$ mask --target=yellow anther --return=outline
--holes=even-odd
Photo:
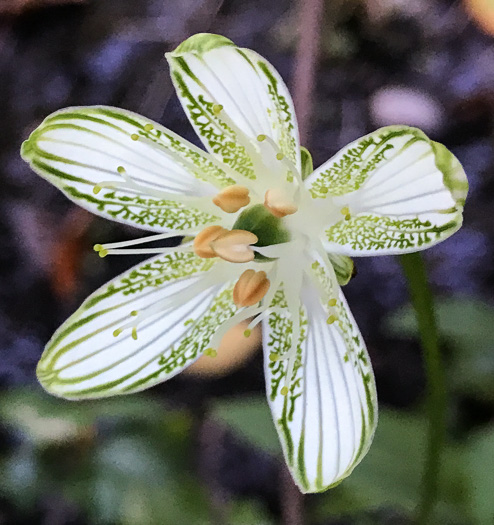
[[[279,355],[277,353],[273,352],[272,351],[269,355],[269,359],[271,362],[275,362],[279,360]]]
[[[351,215],[350,214],[346,214],[348,215],[345,215],[344,219],[348,221],[349,220],[351,219]]]
[[[340,213],[345,216],[349,215],[350,213],[350,211],[348,207],[346,206],[344,207],[340,210]]]
[[[264,205],[275,217],[280,218],[293,214],[299,209],[288,196],[281,190],[277,188],[273,188],[266,191],[265,196]]]
[[[213,348],[209,348],[205,350],[204,353],[206,355],[213,358],[217,356],[217,350],[216,350]]]
[[[223,106],[219,104],[214,104],[212,108],[213,114],[217,116],[223,110]]]
[[[327,324],[333,324],[337,319],[338,318],[334,315],[330,315],[327,320]]]
[[[203,229],[195,238],[193,244],[194,251],[199,257],[204,258],[212,258],[217,256],[213,249],[210,247],[210,243],[216,239],[221,235],[229,231],[220,226],[210,226]]]
[[[249,338],[252,332],[250,329],[246,329],[243,333],[244,337],[248,338],[248,336]]]
[[[132,310],[134,311],[131,311],[130,315],[135,317],[136,316],[138,315],[138,311],[136,310]]]
[[[224,189],[212,199],[213,203],[227,213],[235,213],[241,208],[248,205],[250,202],[249,191],[246,187],[238,185],[233,185]]]
[[[289,390],[288,391],[288,387],[284,386],[281,390],[281,392],[280,390],[281,395],[285,396],[287,395]]]
[[[118,166],[117,168],[117,172],[120,174],[124,174],[126,171],[124,167],[122,166]]]
[[[329,306],[333,307],[336,306],[337,302],[338,301],[334,298],[332,299],[330,299],[328,303],[329,305]]]
[[[276,156],[277,160],[281,160],[280,161],[286,156],[282,153],[280,152],[276,154]]]
[[[254,234],[245,230],[232,230],[224,233],[217,237],[214,241],[210,242],[210,246],[216,255],[229,262],[238,263],[245,263],[253,260],[255,255],[253,249],[249,246],[258,242],[258,237]]]
[[[108,254],[108,250],[104,248],[103,248],[98,251],[98,255],[102,258],[106,257]]]
[[[150,132],[148,131],[152,131],[154,128],[155,127],[151,124],[149,123],[144,126],[145,131]]]
[[[233,300],[237,307],[244,307],[251,306],[258,303],[266,294],[270,286],[270,282],[266,275],[266,272],[262,271],[257,272],[251,269],[250,269],[243,272],[236,284],[233,290]]]
[[[117,337],[122,333],[122,329],[119,328],[119,329],[114,330],[113,335],[115,337]]]
[[[137,141],[139,139],[139,135],[138,135],[134,133],[135,134],[132,134],[130,138],[134,141]]]
[[[98,252],[102,250],[103,249],[104,249],[102,245],[100,244],[96,244],[93,246],[93,250],[96,252]]]
[[[133,326],[131,334],[133,339],[136,340],[138,339],[137,330],[137,329],[138,328],[134,327]]]
[[[263,142],[267,138],[265,134],[261,134],[257,136],[257,140],[260,142]]]
[[[101,185],[97,184],[95,184],[93,188],[93,193],[95,194],[97,194],[101,191],[102,187]]]

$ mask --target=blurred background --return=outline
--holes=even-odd
[[[440,482],[440,498],[433,523],[459,525],[494,524],[494,213],[494,3],[489,0],[277,0],[0,0],[0,524],[86,525],[335,525],[410,524],[419,493],[425,443],[424,374],[418,334],[399,261],[388,256],[356,260],[358,274],[344,290],[369,348],[376,376],[381,409],[380,422],[372,449],[350,478],[328,493],[301,497],[285,470],[265,399],[259,336],[248,346],[232,333],[216,360],[209,360],[143,394],[110,400],[74,403],[48,397],[35,382],[35,365],[49,336],[92,290],[138,261],[131,257],[101,259],[90,249],[94,243],[119,241],[138,235],[136,230],[92,216],[71,204],[56,189],[30,171],[19,157],[20,144],[48,113],[69,105],[108,104],[143,113],[198,144],[173,92],[163,54],[195,32],[218,32],[268,58],[293,89],[303,137],[318,166],[350,141],[386,124],[401,123],[420,127],[434,139],[447,145],[463,163],[471,186],[462,230],[425,254],[434,293],[448,384],[448,431]]]

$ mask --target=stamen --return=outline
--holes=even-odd
[[[199,257],[204,258],[212,258],[217,256],[217,255],[210,245],[210,244],[220,236],[228,231],[224,228],[220,226],[210,226],[203,229],[195,238],[193,242],[193,247],[194,251]]]
[[[235,213],[241,208],[250,204],[249,189],[243,186],[237,185],[233,185],[224,189],[212,199],[213,203],[227,213]]]
[[[218,329],[215,333],[211,339],[209,344],[211,348],[218,349],[222,339],[229,329],[237,325],[241,322],[248,318],[256,315],[262,312],[263,308],[262,307],[256,308],[251,307],[247,307],[247,308],[240,310],[233,316],[220,325]]]
[[[174,310],[179,304],[183,304],[192,299],[197,297],[209,288],[223,282],[223,279],[220,280],[212,275],[203,278],[191,286],[186,290],[180,290],[140,311],[134,310],[130,312],[131,319],[118,328],[113,332],[113,336],[117,338],[124,330],[131,329],[131,335],[132,339],[137,340],[138,336],[137,329],[138,325],[148,318],[156,314]],[[187,324],[191,324],[195,321],[189,319]]]
[[[204,351],[204,355],[206,355],[213,358],[217,356],[217,350],[216,350],[213,348],[208,348]]]
[[[113,189],[117,188],[120,184],[119,182],[113,181],[106,181],[104,182],[98,183],[94,185],[93,190],[93,194],[97,194],[104,188],[109,188]]]
[[[210,242],[210,246],[216,255],[229,262],[238,263],[245,263],[253,260],[255,255],[254,251],[250,245],[254,244],[258,241],[258,237],[254,234],[245,230],[231,230],[219,236],[212,242]]]
[[[267,278],[266,272],[262,271],[257,272],[251,269],[244,271],[240,277],[233,290],[233,300],[237,307],[243,307],[252,306],[260,301],[266,294],[270,286],[270,282]]]
[[[302,179],[301,175],[296,167],[290,159],[280,150],[278,145],[274,141],[271,137],[261,134],[263,135],[258,135],[257,139],[260,143],[265,141],[273,148],[277,160],[282,162],[291,174],[291,175],[296,177],[299,186],[302,186]]]
[[[281,315],[287,312],[284,309],[275,307],[268,307],[260,314],[255,317],[248,326],[246,331],[247,331],[251,332],[258,324],[266,318],[273,313],[278,313]]]
[[[138,135],[134,133],[135,134],[133,134],[129,137],[134,141],[138,141],[139,139],[139,135]]]
[[[273,188],[266,191],[264,205],[275,217],[280,218],[293,214],[299,209],[292,200],[286,196],[285,192],[278,188]]]
[[[223,109],[223,106],[220,104],[214,104],[212,108],[213,114],[217,116],[217,114],[218,116]]]
[[[351,216],[350,211],[348,206],[344,206],[340,211],[342,215],[344,215],[345,220],[350,220],[351,218]]]
[[[165,233],[163,234],[159,234],[126,241],[112,243],[96,244],[94,245],[93,249],[98,252],[104,249],[106,250],[111,249],[122,248],[135,245],[162,240],[173,238],[178,236],[177,233]]]
[[[149,132],[153,130],[154,128],[155,127],[151,124],[149,123],[144,126],[145,131]]]

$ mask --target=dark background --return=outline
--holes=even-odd
[[[358,276],[344,289],[372,356],[380,400],[381,420],[372,451],[347,481],[325,494],[300,498],[286,474],[263,394],[262,359],[256,348],[240,350],[234,338],[225,351],[225,365],[218,371],[196,369],[140,395],[111,400],[75,403],[52,399],[36,385],[35,365],[49,336],[92,290],[138,261],[130,257],[100,259],[90,249],[95,242],[124,240],[138,231],[93,216],[69,203],[56,189],[30,171],[19,157],[20,144],[50,112],[71,105],[109,104],[140,112],[198,143],[172,90],[163,54],[195,32],[218,32],[266,57],[292,87],[304,55],[298,33],[314,2],[235,0],[0,0],[0,524],[245,525],[299,524],[302,505],[305,524],[411,524],[422,472],[425,429],[423,404],[425,380],[416,327],[398,260],[387,256],[356,260]],[[380,126],[395,123],[415,125],[450,148],[463,164],[471,185],[462,230],[425,254],[434,291],[448,385],[448,431],[435,524],[493,524],[494,516],[494,423],[493,190],[494,40],[494,8],[485,0],[334,0],[324,2],[324,13],[313,21],[313,36],[320,48],[314,79],[304,79],[312,85],[311,107],[296,108],[310,113],[305,143],[318,166],[348,142]]]

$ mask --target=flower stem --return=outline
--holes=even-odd
[[[432,523],[432,514],[438,495],[441,452],[444,443],[445,431],[446,393],[444,369],[442,364],[438,341],[438,334],[434,312],[433,298],[427,280],[427,275],[424,262],[420,254],[415,253],[405,255],[400,258],[403,269],[407,279],[412,303],[415,309],[424,356],[424,360],[427,383],[426,404],[428,419],[427,444],[425,463],[420,490],[420,499],[416,509],[417,517],[417,523],[424,525]]]

